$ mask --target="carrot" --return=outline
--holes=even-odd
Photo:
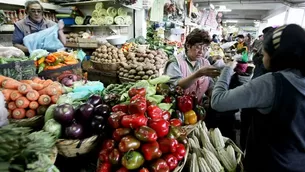
[[[15,102],[9,102],[7,106],[9,110],[13,110],[17,108]]]
[[[1,75],[0,76],[0,84],[1,84],[3,80],[8,79],[8,77]]]
[[[55,86],[50,85],[50,86],[47,87],[37,92],[41,95],[43,95],[43,94],[51,96],[59,94],[58,93],[58,92]]]
[[[29,108],[34,110],[38,108],[39,106],[38,102],[36,101],[31,101],[29,105]]]
[[[45,88],[52,84],[54,82],[52,80],[48,79],[49,80],[45,80],[43,83],[43,88]]]
[[[68,65],[71,65],[78,64],[78,61],[76,60],[73,60],[69,61],[65,61],[64,63]]]
[[[16,80],[9,78],[8,79],[4,79],[1,84],[3,88],[10,89],[17,89],[20,85],[21,83]]]
[[[30,85],[33,89],[39,91],[37,90],[42,90],[44,88],[42,84],[34,83],[30,84]]]
[[[30,110],[27,110],[25,115],[26,117],[31,118],[35,116],[36,115],[36,111],[32,109],[28,109]]]
[[[34,82],[31,80],[21,80],[20,82],[22,83],[31,84]]]
[[[58,65],[60,64],[53,66],[46,66],[46,68],[44,69],[49,70],[53,70],[58,69],[62,67],[62,65]]]
[[[34,101],[38,99],[39,97],[39,93],[35,90],[31,90],[26,94],[26,98],[31,101]]]
[[[38,100],[38,103],[41,105],[49,105],[51,103],[51,99],[50,96],[46,95],[41,95]]]
[[[10,95],[10,99],[13,101],[15,101],[17,98],[22,97],[22,94],[20,93],[16,90],[15,90],[13,91],[12,91]]]
[[[26,97],[20,97],[15,101],[17,108],[27,108],[28,107],[30,102],[29,101]]]
[[[60,83],[56,82],[55,82],[50,85],[55,87],[57,91],[57,95],[61,95],[63,92],[63,88]]]
[[[25,118],[25,109],[19,108],[18,108],[14,110],[13,109],[12,116],[14,119],[21,119]]]
[[[18,91],[22,94],[26,94],[28,91],[32,90],[32,87],[30,85],[23,83],[18,87]]]
[[[40,83],[41,79],[39,77],[35,77],[31,80],[35,83]]]
[[[7,102],[10,101],[10,94],[15,90],[9,89],[3,89],[2,91],[2,95],[3,94],[5,99]]]
[[[6,118],[11,119],[12,117],[12,110],[8,109],[8,117]]]
[[[59,98],[59,95],[54,95],[52,96],[51,97],[51,102],[55,104],[56,104]]]

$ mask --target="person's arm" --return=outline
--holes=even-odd
[[[58,34],[59,39],[62,43],[64,46],[66,43],[66,37],[63,31],[63,29],[59,29]]]
[[[12,40],[13,46],[21,50],[26,53],[28,53],[28,48],[23,45],[23,41],[24,35],[20,29],[15,25],[14,26],[15,28],[13,33]]]
[[[232,68],[227,66],[223,69],[222,73],[215,86],[212,95],[211,104],[212,108],[220,112],[244,108],[252,108],[263,109],[262,113],[268,113],[271,111],[274,100],[275,94],[275,80],[271,73],[262,76],[234,89],[228,90],[231,78],[233,72]]]

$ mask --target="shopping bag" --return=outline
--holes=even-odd
[[[64,48],[64,46],[58,38],[58,32],[59,28],[58,25],[55,25],[51,27],[41,31],[25,36],[23,40],[24,44],[28,49],[30,53],[34,50],[38,49],[42,49],[47,50],[50,52],[54,52],[58,50],[59,49]]]
[[[248,62],[248,53],[244,51],[242,54],[242,59],[241,57],[242,62]]]

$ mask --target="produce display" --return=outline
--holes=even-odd
[[[120,65],[119,72],[118,70],[119,77],[132,79],[133,80],[146,80],[150,78],[155,78],[161,75],[160,71],[164,68],[166,63],[168,59],[167,54],[165,53],[161,50],[156,51],[152,50],[142,50],[137,49],[137,52],[129,52],[127,56],[126,57],[127,61],[126,62],[122,62]]]
[[[53,165],[54,161],[54,155],[52,154],[55,144],[56,139],[52,135],[47,132],[41,131],[31,133],[31,129],[26,127],[18,127],[12,124],[8,125],[0,128],[0,133],[1,137],[0,142],[0,159],[1,163],[0,167],[0,171],[8,171],[29,172],[47,171],[52,172],[59,172],[59,170]]]
[[[80,38],[89,39],[91,36],[91,34],[87,32],[81,31],[77,33],[72,33],[66,34],[66,36],[67,42],[76,43],[78,42],[78,38]]]
[[[10,115],[9,116],[10,118],[17,119],[31,118],[38,115],[44,115],[49,105],[56,103],[59,97],[63,92],[61,84],[57,82],[53,82],[52,80],[42,80],[37,77],[31,80],[23,80],[19,81],[0,75],[0,82],[3,94],[7,103],[7,107]]]
[[[204,122],[200,122],[196,127],[193,132],[189,134],[188,142],[190,147],[189,157],[189,161],[187,163],[189,166],[189,171],[215,171],[219,172],[222,171],[235,172],[237,169],[241,159],[242,153],[240,149],[232,142],[228,141],[229,139],[223,137],[219,129],[217,128],[208,130],[206,127]]]
[[[36,60],[36,65],[38,68],[38,73],[39,73],[45,70],[53,70],[58,69],[65,66],[72,65],[79,63],[75,54],[62,51],[61,52],[57,52],[51,53],[44,57],[40,57],[40,58]]]
[[[102,44],[99,48],[97,48],[95,52],[92,53],[92,55],[91,59],[94,61],[102,63],[114,63],[125,62],[126,60],[126,59],[122,50],[108,43],[104,43],[106,44]]]

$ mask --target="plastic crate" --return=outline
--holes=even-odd
[[[75,23],[75,19],[73,18],[58,18],[59,20],[63,20],[64,24],[67,25],[74,25]]]

